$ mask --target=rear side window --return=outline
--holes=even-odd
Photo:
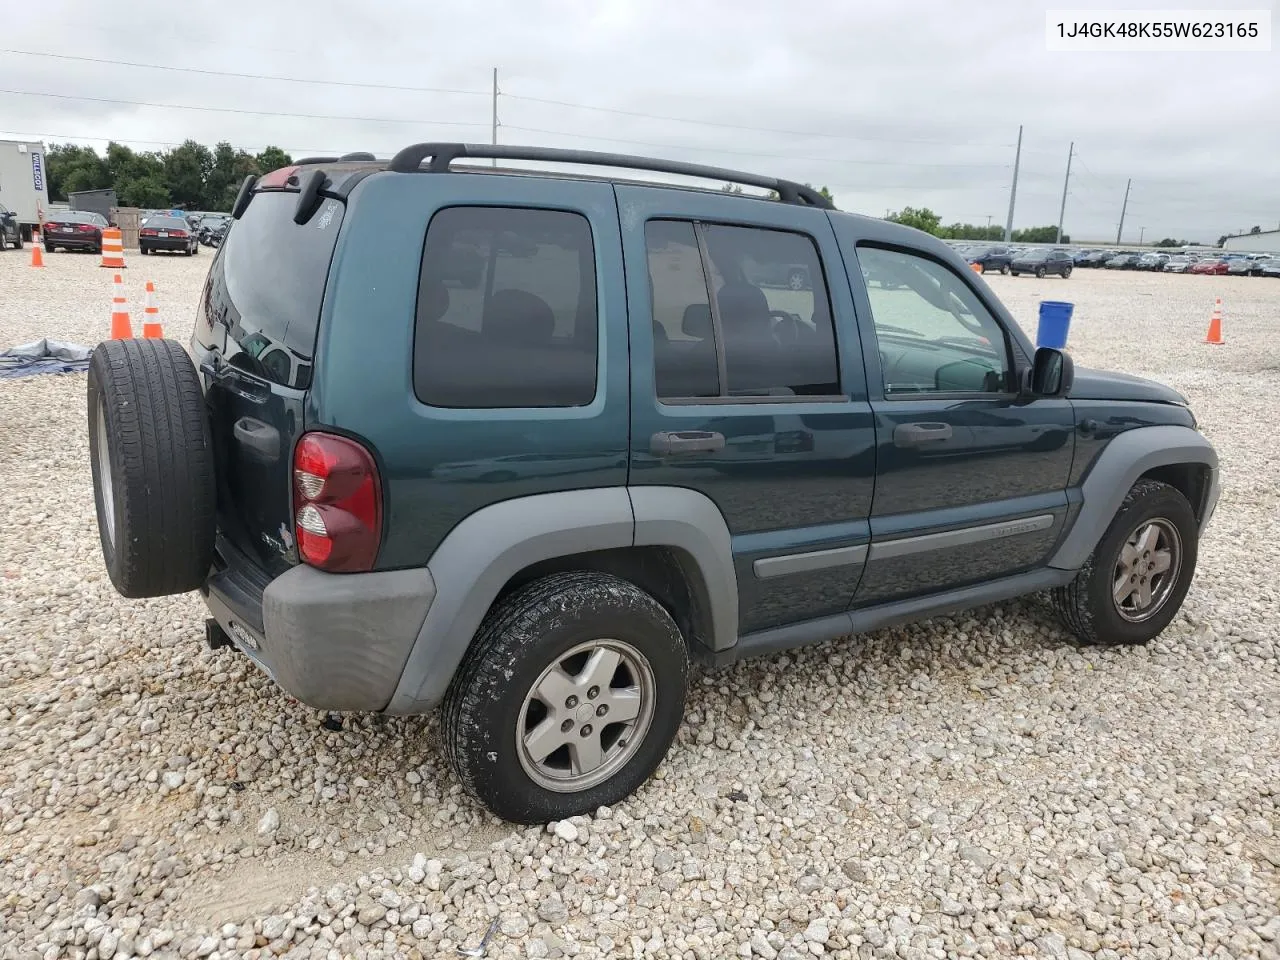
[[[428,229],[421,268],[414,350],[414,387],[419,400],[433,406],[451,408],[533,408],[585,406],[594,399],[596,388],[598,319],[594,249],[589,222],[579,214],[543,209],[491,207],[448,207],[435,214]]]
[[[308,387],[321,307],[329,269],[345,207],[337,200],[328,200],[306,225],[297,225],[292,219],[299,195],[289,192],[264,192],[256,195],[219,250],[212,264],[201,307],[207,326],[223,325],[228,333],[227,358],[230,363],[273,382],[300,388]],[[161,218],[152,218],[147,228],[154,227]]]
[[[839,373],[831,310],[818,253],[813,241],[803,234],[771,229],[657,220],[646,223],[646,244],[652,296],[656,391],[660,399],[687,400],[716,397],[760,397],[773,398],[838,395]]]

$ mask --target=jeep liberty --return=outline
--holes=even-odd
[[[417,714],[440,707],[444,747],[461,784],[502,818],[545,823],[620,801],[641,785],[663,759],[681,722],[690,661],[716,665],[1046,590],[1081,643],[1145,644],[1171,623],[1193,579],[1199,538],[1219,498],[1218,459],[1179,393],[1136,377],[1077,369],[1066,352],[1034,346],[982,279],[942,240],[897,224],[838,211],[813,189],[770,177],[646,158],[545,148],[443,144],[411,145],[386,162],[365,154],[310,159],[244,182],[202,293],[190,349],[166,340],[111,340],[94,349],[86,402],[101,545],[112,583],[127,598],[202,592],[211,644],[232,642],[296,699],[322,710]],[[706,188],[621,178],[627,169],[702,179]],[[721,193],[725,180],[771,192],[768,197]],[[546,166],[611,170],[608,175],[553,173]],[[490,168],[489,159],[544,165]]]

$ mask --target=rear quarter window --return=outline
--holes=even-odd
[[[225,361],[272,382],[301,389],[309,386],[321,306],[331,260],[345,209],[341,202],[329,198],[306,224],[298,225],[292,220],[298,194],[289,192],[270,192],[257,194],[215,255],[200,308],[205,330],[215,343],[221,339],[219,328],[226,333]]]

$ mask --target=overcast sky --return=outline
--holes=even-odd
[[[1127,177],[1133,179],[1124,239],[1175,237],[1213,242],[1221,233],[1280,224],[1280,53],[1050,53],[1045,50],[1045,9],[1070,5],[1022,0],[789,0],[785,2],[470,0],[456,3],[312,0],[303,3],[46,0],[35,5],[6,0],[0,37],[0,137],[104,144],[109,137],[142,149],[160,149],[189,137],[210,144],[222,139],[252,151],[271,143],[298,154],[367,149],[382,157],[415,140],[489,140],[491,68],[499,68],[500,141],[650,154],[733,167],[830,186],[840,208],[879,216],[905,205],[929,206],[947,221],[1005,222],[1018,124],[1025,126],[1015,227],[1056,223],[1069,142],[1076,144],[1064,229],[1078,239],[1114,239]],[[456,91],[391,90],[232,77],[15,54],[14,50],[227,72]],[[1208,3],[1113,1],[1112,7],[1209,7]],[[1276,0],[1234,0],[1231,7],[1273,9]]]

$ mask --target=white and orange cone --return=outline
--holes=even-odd
[[[153,281],[146,281],[145,294],[144,319],[142,333],[143,338],[163,338],[163,333],[155,300],[155,290]]]
[[[1209,327],[1205,341],[1206,343],[1216,345],[1221,345],[1225,343],[1222,332],[1222,302],[1220,298],[1215,298],[1215,305],[1211,315]]]
[[[120,274],[115,274],[113,284],[113,293],[110,334],[110,339],[130,339],[133,337],[122,278]]]

